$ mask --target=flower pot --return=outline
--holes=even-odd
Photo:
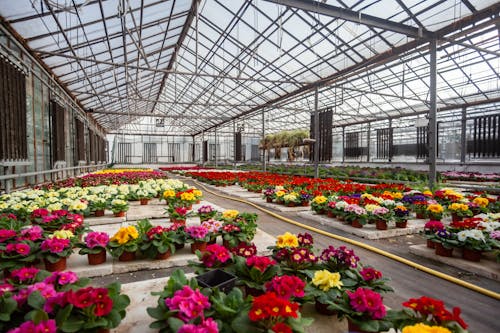
[[[119,261],[125,262],[132,261],[136,259],[136,253],[134,252],[130,252],[124,251],[118,258]]]
[[[381,220],[377,220],[375,223],[376,229],[379,230],[387,230],[388,228],[386,221]]]
[[[260,296],[264,294],[264,291],[260,289],[250,287],[246,286],[245,287],[245,293],[247,296],[250,295],[254,297],[256,297]]]
[[[450,257],[452,257],[453,249],[454,248],[446,248],[440,243],[435,243],[435,254],[439,256]]]
[[[285,205],[288,207],[295,207],[296,205],[296,203],[294,202],[290,202]]]
[[[304,207],[310,206],[309,205],[309,201],[305,201],[300,204]]]
[[[159,260],[163,260],[167,259],[171,256],[171,252],[172,251],[168,250],[164,253],[157,253],[157,256],[156,254],[155,259]]]
[[[206,252],[207,242],[199,242],[195,241],[197,242],[191,243],[191,253],[195,254],[196,252],[196,250],[198,250],[202,252]]]
[[[223,270],[219,269],[216,269],[200,275],[196,277],[196,279],[200,287],[209,288],[217,288],[225,293],[229,293],[233,288],[235,284],[237,277]]]
[[[319,215],[324,215],[326,213],[325,209],[320,209],[315,212]]]
[[[463,217],[460,216],[455,213],[453,213],[452,216],[452,222],[457,222],[462,221]]]
[[[348,318],[348,332],[351,333],[368,333],[368,331],[363,330],[359,328],[359,326],[350,320]]]
[[[468,261],[479,262],[481,258],[482,252],[482,251],[467,248],[463,248],[462,251],[462,257],[463,259]]]
[[[435,249],[435,247],[436,243],[430,239],[427,239],[426,243],[427,247],[427,248],[434,249]]]
[[[101,217],[105,215],[105,210],[101,209],[103,210],[98,210],[94,211],[94,216],[97,217]]]
[[[99,328],[97,331],[97,333],[110,333],[110,329],[108,328]]]
[[[355,228],[363,228],[363,224],[360,223],[359,220],[354,220],[351,222],[351,226]]]
[[[343,222],[344,221],[344,217],[341,215],[337,215],[336,218],[338,221]]]
[[[180,225],[184,225],[185,227],[186,223],[186,219],[179,219],[171,218],[170,221],[175,224]]]
[[[268,203],[272,203],[273,199],[268,197],[267,199],[266,197],[266,202]]]
[[[63,271],[66,269],[66,257],[60,259],[54,263],[52,263],[46,259],[44,259],[45,269],[50,272]]]
[[[416,218],[419,219],[424,219],[426,218],[425,213],[418,213],[417,211],[416,216]]]
[[[317,300],[315,302],[315,308],[316,312],[323,315],[332,316],[337,314],[337,311],[328,309],[328,304],[326,304],[322,303]]]
[[[332,211],[327,211],[327,217],[331,218],[335,218],[334,212]]]
[[[175,245],[175,249],[178,250],[180,250],[184,248],[185,244],[183,242],[182,244],[176,243]]]
[[[106,251],[104,250],[101,251],[95,254],[91,253],[88,254],[88,264],[91,265],[97,265],[106,262]]]
[[[402,222],[397,222],[395,223],[397,228],[406,228],[407,226],[407,221],[400,221]]]
[[[140,205],[148,205],[148,203],[150,199],[140,199]]]
[[[114,213],[114,216],[117,217],[125,217],[126,212],[124,211],[120,212]]]

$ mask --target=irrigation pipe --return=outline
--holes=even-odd
[[[313,227],[304,224],[285,217],[264,208],[251,202],[241,199],[216,193],[210,190],[206,187],[198,182],[193,180],[194,183],[202,187],[207,192],[219,197],[247,204],[263,212],[284,222],[295,225],[313,232],[344,242],[354,245],[386,257],[437,277],[453,283],[498,300],[500,300],[500,294],[468,282],[463,281],[459,279],[444,273],[435,270],[401,257],[367,244],[341,236],[333,234],[323,230]]]

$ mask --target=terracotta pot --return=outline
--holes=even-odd
[[[427,239],[426,246],[427,244],[427,248],[435,249],[435,245],[436,243],[430,239]]]
[[[140,205],[148,205],[148,203],[150,199],[140,199]]]
[[[321,209],[315,212],[319,215],[324,215],[326,213],[325,210],[326,209]]]
[[[272,203],[273,199],[269,197],[267,197],[266,200],[267,203]]]
[[[136,259],[136,253],[134,252],[130,252],[124,251],[118,258],[119,261],[125,262],[132,261]]]
[[[407,222],[409,221],[403,221],[401,222],[397,222],[395,223],[397,228],[407,228]]]
[[[95,254],[89,253],[88,256],[88,264],[91,265],[97,265],[106,262],[106,252],[107,251],[103,250],[100,252]]]
[[[342,222],[343,220],[344,222],[344,217],[341,215],[337,215],[336,219]]]
[[[360,223],[359,220],[354,220],[351,222],[351,226],[355,228],[363,228],[363,224]]]
[[[453,249],[454,248],[446,248],[440,243],[435,242],[435,254],[439,256],[450,257],[452,257]]]
[[[186,223],[186,220],[184,219],[179,219],[171,218],[170,221],[175,224],[180,225],[184,225],[185,227]]]
[[[63,271],[65,270],[67,265],[66,260],[67,259],[65,256],[64,258],[60,258],[57,262],[53,263],[52,263],[46,259],[44,259],[45,269],[50,272]]]
[[[305,207],[309,206],[309,201],[305,201],[300,204]]]
[[[463,218],[454,213],[452,215],[452,222],[457,222],[462,221]]]
[[[259,289],[253,288],[246,286],[245,287],[245,292],[247,296],[250,295],[254,297],[256,297],[260,296],[264,294],[264,291]]]
[[[99,328],[97,331],[97,333],[110,333],[110,329],[106,328]]]
[[[335,218],[334,212],[332,211],[327,211],[327,217],[331,218]]]
[[[481,258],[482,252],[482,251],[467,248],[463,248],[462,251],[462,258],[465,260],[476,262],[479,262]]]
[[[117,217],[125,217],[126,212],[124,211],[120,212],[114,213],[114,216]]]
[[[163,260],[167,259],[171,256],[171,252],[172,251],[168,250],[164,253],[157,253],[156,257],[154,258],[158,260]]]
[[[355,323],[350,320],[348,320],[348,332],[351,333],[368,333],[367,331],[363,330],[360,329]]]
[[[379,230],[387,230],[388,228],[386,221],[381,220],[377,220],[375,223],[376,229]]]
[[[295,207],[296,205],[296,203],[294,202],[290,202],[285,205],[288,207]]]
[[[315,303],[315,308],[316,312],[323,315],[332,316],[337,314],[337,311],[328,309],[328,305],[326,304],[320,303],[320,302],[316,300]]]
[[[419,219],[424,219],[426,218],[424,213],[416,213],[416,218]]]
[[[94,212],[94,216],[97,217],[101,217],[105,215],[105,210],[97,210],[95,211]]]
[[[193,253],[193,254],[198,250],[202,252],[206,252],[207,242],[193,242],[195,243],[191,243],[191,253]]]

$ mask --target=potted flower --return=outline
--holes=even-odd
[[[213,209],[213,207],[209,205],[205,205],[198,208],[197,212],[197,216],[200,218],[200,222],[202,222],[210,219],[214,217],[217,213],[217,211]]]
[[[106,251],[109,241],[109,237],[107,233],[103,232],[89,232],[85,237],[84,241],[78,245],[81,249],[78,253],[82,255],[87,254],[88,260],[89,265],[96,265],[104,263],[106,261],[107,249]]]
[[[187,191],[182,191],[177,193],[176,196],[178,201],[178,205],[186,207],[188,210],[192,209],[192,206],[198,199],[195,195],[192,190],[185,190]]]
[[[175,224],[179,224],[184,225],[186,224],[186,220],[190,213],[187,207],[183,206],[175,206],[169,205],[168,209],[167,210],[169,214],[170,221]]]
[[[467,204],[459,203],[451,203],[447,208],[448,212],[450,213],[452,217],[452,221],[455,222],[462,220],[465,217],[472,217],[473,215],[472,211],[470,210],[468,205]]]
[[[321,195],[314,197],[311,202],[311,209],[318,214],[324,214],[326,210],[328,202],[328,200],[325,196]]]
[[[108,207],[108,201],[104,198],[98,197],[93,200],[89,201],[89,205],[90,211],[92,211],[96,217],[100,217],[105,215],[105,211]]]
[[[458,246],[457,234],[448,231],[444,229],[436,231],[432,239],[435,243],[435,251],[436,255],[448,257],[452,257],[453,248]]]
[[[233,247],[237,245],[242,242],[246,243],[250,243],[253,239],[256,233],[257,227],[256,218],[257,220],[257,214],[253,213],[240,213],[235,210],[229,210],[224,212],[222,216],[225,223],[221,231],[223,239],[224,245],[227,247]]]
[[[191,243],[191,251],[194,255],[198,249],[200,252],[204,252],[211,237],[210,233],[206,227],[199,225],[201,226],[190,226],[185,228],[188,243]]]
[[[275,196],[275,190],[272,188],[266,188],[263,193],[263,199],[265,199],[267,203],[272,203],[273,200]]]
[[[283,198],[286,193],[286,191],[282,189],[276,189],[274,196],[275,202],[279,204],[283,204],[284,203],[284,199]]]
[[[289,192],[283,196],[283,201],[286,206],[290,207],[294,207],[300,204],[301,204],[301,200],[297,192]]]
[[[53,238],[48,238],[43,241],[40,246],[41,251],[40,254],[43,258],[46,270],[51,272],[58,271],[62,271],[66,269],[66,259],[72,254],[73,248],[70,239],[66,238],[51,237]]]
[[[310,200],[312,199],[312,195],[306,191],[305,190],[301,190],[299,194],[300,205],[303,206],[309,206]]]
[[[304,270],[311,269],[313,268],[318,260],[317,256],[314,254],[312,246],[312,238],[308,233],[306,237],[299,237],[288,232],[277,237],[275,246],[267,247],[273,251],[273,257],[280,265],[284,272],[295,274],[300,276],[304,276]]]
[[[247,295],[257,296],[264,293],[264,284],[279,274],[280,268],[276,261],[266,256],[260,256],[254,255],[247,258],[240,256],[235,256],[234,261],[233,272],[237,275],[239,284],[244,286]]]
[[[147,257],[153,259],[167,259],[176,251],[175,244],[175,231],[163,226],[154,226],[146,219],[138,222],[138,226],[141,231],[142,237],[140,248],[141,252]]]
[[[4,270],[4,277],[6,277],[10,271],[23,267],[33,265],[37,258],[38,252],[40,247],[40,243],[28,240],[15,240],[6,244],[0,244],[0,270]],[[3,228],[0,232],[0,239],[6,235]],[[16,232],[12,230],[15,236]]]
[[[140,205],[147,205],[149,201],[150,200],[154,197],[156,196],[156,191],[152,190],[149,186],[142,186],[136,191],[136,195],[139,201],[140,201]]]
[[[401,228],[406,228],[407,226],[407,222],[409,214],[409,211],[406,207],[402,205],[397,205],[393,210],[396,227]]]
[[[195,274],[201,274],[211,270],[224,268],[232,263],[232,255],[230,251],[225,247],[221,245],[217,244],[209,244],[203,252],[199,251],[195,251],[198,258],[198,262],[193,261],[189,261],[189,266],[195,268]]]
[[[462,248],[462,258],[466,260],[473,261],[480,261],[481,256],[482,252],[487,251],[491,251],[492,248],[489,237],[489,233],[483,231],[478,229],[469,229],[460,231],[456,234],[458,242],[458,246]]]
[[[129,207],[129,205],[127,201],[120,199],[115,199],[111,201],[111,209],[116,217],[123,217],[125,216],[125,212],[128,211]]]
[[[428,205],[426,210],[428,215],[431,220],[441,220],[443,216],[444,209],[442,205],[437,203],[433,203]]]
[[[138,250],[140,243],[140,235],[136,227],[132,225],[128,225],[130,226],[121,227],[110,240],[108,244],[108,248],[112,256],[120,261],[131,261],[135,259],[137,250]]]
[[[319,257],[321,261],[317,264],[320,268],[329,270],[331,272],[340,272],[342,275],[344,271],[355,269],[358,265],[359,257],[355,255],[354,251],[343,246],[336,248],[330,245],[328,248],[324,249]]]
[[[348,331],[361,332],[376,332],[387,331],[392,327],[392,323],[385,319],[386,311],[381,295],[368,288],[359,287],[354,291],[347,290],[343,295],[334,302],[328,302],[330,309],[337,311],[339,319],[347,318],[348,322]]]
[[[387,230],[387,226],[390,221],[392,220],[393,216],[393,212],[387,208],[382,206],[378,206],[370,212],[372,217],[375,221],[376,229],[381,230]]]
[[[433,327],[432,332],[440,332],[467,333],[467,323],[460,317],[461,309],[455,306],[451,311],[446,308],[443,301],[425,296],[423,296],[417,299],[412,298],[402,303],[404,308],[401,310],[389,310],[387,316],[391,321],[395,329],[401,330],[405,333],[427,332],[426,327]]]
[[[310,280],[305,288],[306,294],[308,297],[313,299],[315,303],[315,308],[318,313],[325,315],[333,315],[337,312],[330,307],[330,303],[334,302],[341,297],[343,284],[341,280],[341,276],[339,272],[331,272],[327,270],[308,271],[308,273]]]
[[[211,239],[210,239],[209,243],[212,244],[216,243],[217,239],[217,236],[221,234],[221,231],[223,227],[223,222],[218,220],[210,219],[201,223],[201,225],[209,231],[211,235]]]
[[[349,204],[344,208],[344,212],[345,220],[352,223],[351,224],[351,225],[356,228],[362,228],[365,223],[366,225],[367,219],[367,211],[362,207],[356,204]]]
[[[166,203],[170,205],[170,204],[174,204],[177,198],[176,195],[176,191],[172,189],[168,189],[164,191],[162,195],[163,199],[165,199]]]
[[[427,240],[427,247],[433,249],[435,248],[435,244],[433,240],[435,236],[435,233],[440,230],[444,230],[444,224],[440,221],[436,221],[432,220],[427,222],[424,226],[424,234]]]

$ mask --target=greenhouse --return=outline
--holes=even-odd
[[[426,332],[499,332],[496,316],[500,292],[500,1],[486,0],[0,0],[0,309],[0,332],[195,332],[199,333]]]

